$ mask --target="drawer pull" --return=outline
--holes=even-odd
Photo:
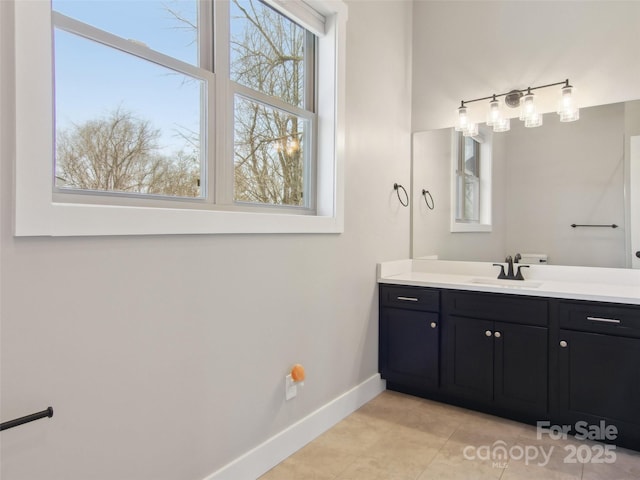
[[[488,331],[485,331],[485,336],[490,337],[492,336],[492,332],[490,330],[486,330]]]
[[[621,320],[616,319],[612,319],[596,317],[587,317],[587,320],[592,321],[606,323],[616,324],[620,324]]]
[[[420,299],[413,297],[398,296],[397,299],[398,300],[405,301],[409,301],[416,302]]]
[[[568,345],[568,343],[566,341],[562,340],[561,342],[560,340],[560,345],[562,348],[566,348]]]
[[[496,331],[494,334],[494,335],[496,338],[500,338],[501,337],[501,333]]]
[[[435,322],[431,322],[430,325],[432,329],[435,329],[437,327],[437,323]]]

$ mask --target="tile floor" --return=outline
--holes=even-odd
[[[564,460],[580,447],[580,458],[587,459],[599,455],[603,460],[609,455],[602,455],[601,445],[594,442],[579,442],[573,438],[555,441],[546,436],[538,441],[535,427],[480,413],[390,391],[385,391],[306,446],[262,476],[259,480],[398,480],[457,479],[472,480],[491,479],[512,480],[516,479],[573,480],[627,480],[640,479],[640,452],[615,448],[615,461],[607,463],[569,463]],[[498,446],[505,445],[512,457],[518,457],[521,452],[528,452],[531,460],[510,458],[501,462],[478,459],[490,452],[498,452]]]

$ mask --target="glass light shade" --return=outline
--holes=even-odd
[[[563,122],[570,122],[577,121],[579,118],[579,108],[578,110],[577,108],[570,112],[564,112],[560,113],[560,121]]]
[[[533,117],[537,114],[535,105],[534,100],[534,93],[528,93],[522,98],[521,103],[522,104],[520,116],[520,120],[526,121],[529,117]]]
[[[566,86],[562,88],[562,95],[559,104],[557,113],[560,115],[560,122],[568,122],[575,121],[579,119],[579,110],[575,104],[575,100],[573,95],[574,91],[572,86]]]
[[[463,132],[463,136],[466,137],[470,137],[477,136],[479,132],[477,123],[468,123],[466,128]]]
[[[469,120],[467,108],[462,106],[457,109],[458,116],[456,120],[455,127],[455,131],[462,131],[464,132],[467,128],[469,124]]]
[[[525,119],[524,123],[526,128],[532,128],[542,126],[543,122],[543,115],[539,113],[535,112],[527,118]]]
[[[505,132],[510,130],[510,119],[508,118],[501,118],[499,122],[493,124],[493,131],[496,132]]]
[[[486,124],[489,126],[493,126],[497,123],[499,123],[502,119],[498,100],[492,100],[489,105],[489,111],[487,115]]]

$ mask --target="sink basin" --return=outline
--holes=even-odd
[[[542,282],[526,280],[508,280],[502,279],[480,278],[472,278],[469,283],[477,284],[495,286],[515,288],[537,288],[541,286]]]

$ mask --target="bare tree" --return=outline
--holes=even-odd
[[[303,205],[304,172],[303,136],[303,121],[293,114],[246,99],[235,98],[235,200],[290,205]],[[231,79],[245,86],[281,100],[296,107],[304,107],[304,90],[305,30],[257,0],[233,0],[237,16],[234,20],[243,27],[231,39],[232,58],[231,67]]]
[[[152,127],[149,121],[138,119],[130,112],[118,108],[103,118],[93,119],[81,124],[74,124],[68,129],[58,131],[56,145],[56,183],[58,187],[88,190],[156,194],[193,197],[199,195],[199,165],[196,157],[179,152],[173,158],[162,155],[159,143],[160,131]]]

